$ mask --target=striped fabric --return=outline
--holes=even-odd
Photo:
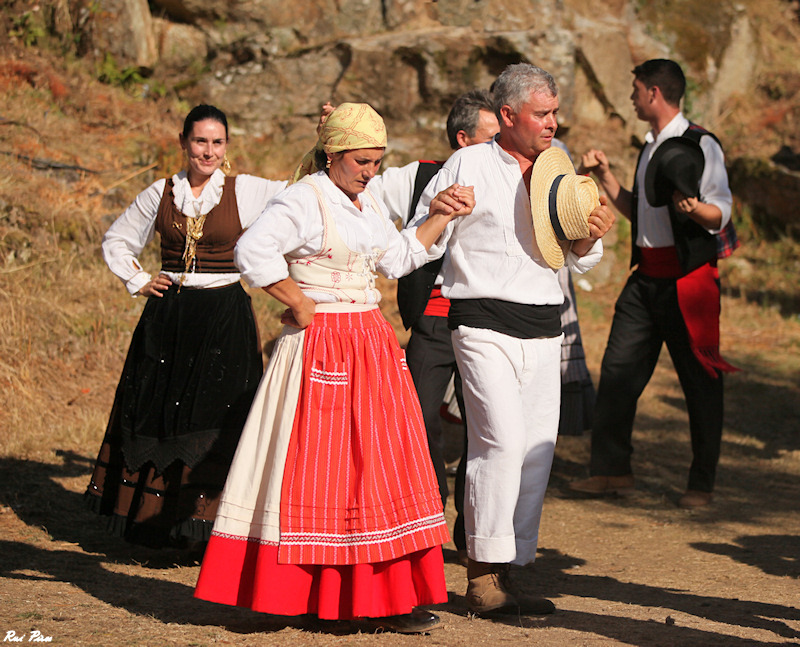
[[[559,311],[564,338],[561,349],[561,383],[577,382],[581,383],[592,380],[585,361],[585,354],[583,346],[577,311],[575,293],[570,273],[567,268],[561,268],[557,274],[559,283],[564,293],[565,299]]]
[[[448,541],[436,479],[429,458],[421,412],[403,354],[391,329],[377,308],[368,312],[318,313],[312,325],[306,329],[302,388],[286,459],[281,498],[280,539],[278,557],[281,563],[342,565],[385,561]]]

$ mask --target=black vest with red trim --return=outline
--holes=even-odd
[[[408,329],[416,322],[423,313],[430,297],[436,279],[441,269],[444,258],[443,256],[437,260],[430,262],[398,280],[397,293],[397,301],[404,327]],[[425,187],[441,168],[444,162],[426,161],[420,161],[415,179],[414,189],[408,215],[408,221],[413,217],[418,202]]]

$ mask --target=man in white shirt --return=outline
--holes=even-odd
[[[508,576],[509,564],[525,565],[535,559],[542,505],[551,467],[559,420],[561,327],[558,310],[564,298],[556,273],[544,260],[534,236],[529,195],[533,165],[539,154],[550,147],[556,131],[559,102],[555,81],[550,74],[532,64],[509,65],[493,85],[493,100],[501,131],[493,141],[456,150],[424,192],[412,226],[424,220],[430,200],[443,187],[456,183],[474,187],[476,205],[472,213],[449,225],[430,251],[430,259],[449,251],[443,267],[442,294],[451,300],[449,323],[458,366],[463,382],[468,439],[465,511],[468,559],[467,603],[472,611],[482,613],[508,609],[547,614],[555,609],[549,600],[530,600],[515,592]],[[564,245],[567,266],[581,274],[595,265],[602,256],[601,238],[609,229],[615,217],[604,203],[589,216],[589,237]]]
[[[726,228],[730,220],[732,200],[722,150],[716,138],[688,121],[679,108],[685,89],[685,78],[679,65],[672,60],[654,59],[635,67],[632,99],[638,118],[652,125],[636,168],[633,191],[623,188],[612,172],[604,152],[593,149],[583,156],[583,166],[595,173],[603,189],[632,226],[632,266],[637,265],[618,300],[601,371],[593,423],[590,478],[571,483],[571,489],[590,495],[627,494],[635,489],[631,465],[632,433],[637,401],[654,371],[662,345],[666,343],[682,387],[688,410],[693,456],[686,493],[679,500],[680,507],[696,507],[710,504],[720,450],[723,415],[723,382],[721,372],[735,370],[719,356],[719,292],[715,235]],[[647,199],[648,166],[663,145],[663,153],[695,132],[705,161],[697,195],[685,195],[676,189],[665,206],[652,206]]]

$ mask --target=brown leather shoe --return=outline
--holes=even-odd
[[[466,596],[467,603],[471,611],[475,613],[485,613],[508,607],[519,607],[516,599],[504,586],[501,575],[503,564],[493,564],[478,562],[468,559],[468,584]]]
[[[712,493],[688,489],[685,493],[679,500],[678,503],[679,507],[684,508],[696,508],[708,505],[712,502],[713,498]]]
[[[626,496],[634,493],[635,489],[634,482],[634,478],[632,474],[620,476],[593,476],[586,479],[571,482],[568,487],[573,491],[596,496],[616,495],[617,496]]]

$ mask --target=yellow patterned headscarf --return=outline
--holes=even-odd
[[[306,154],[294,173],[290,184],[315,171],[314,161],[316,151],[323,151],[329,153],[368,148],[385,148],[387,144],[386,128],[382,118],[372,107],[364,103],[342,103],[325,120],[316,146]]]

